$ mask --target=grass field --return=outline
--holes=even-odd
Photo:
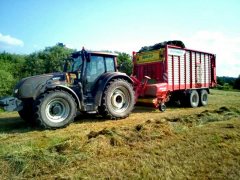
[[[49,179],[95,179],[99,178],[104,179],[240,179],[240,92],[231,92],[212,90],[209,99],[209,105],[205,107],[195,108],[169,107],[166,112],[162,113],[154,109],[141,107],[136,107],[133,113],[126,119],[116,121],[104,120],[99,117],[91,116],[82,118],[78,117],[75,122],[66,128],[57,130],[40,130],[29,127],[20,119],[17,113],[12,113],[0,112],[0,179],[26,179],[30,178]]]

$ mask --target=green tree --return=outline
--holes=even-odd
[[[4,52],[0,53],[0,96],[11,95],[13,86],[22,78],[27,76],[53,72],[62,71],[64,61],[74,50],[66,48],[62,43],[58,43],[58,44],[52,47],[48,47],[41,51],[33,53],[29,55],[21,55],[8,53]]]
[[[221,85],[222,87],[224,84],[224,82],[223,77],[217,77],[217,84]]]
[[[0,96],[4,96],[12,94],[12,89],[15,84],[23,77],[22,69],[25,61],[25,55],[9,54],[11,53],[2,52],[4,53],[0,53]]]
[[[132,59],[130,55],[126,53],[122,52],[115,52],[118,54],[118,58],[116,59],[118,59],[119,71],[123,72],[129,75],[133,74],[132,73],[133,64],[132,63]]]
[[[9,95],[12,93],[12,89],[15,83],[14,76],[13,78],[12,74],[6,71],[2,70],[0,70],[0,96],[4,96]]]
[[[27,55],[26,61],[23,68],[23,73],[24,71],[25,76],[35,75],[44,73],[44,60],[39,57],[39,53],[35,52],[36,53],[33,53],[28,56]]]
[[[11,73],[14,78],[14,79],[18,80],[22,78],[23,76],[22,70],[25,60],[26,56],[25,55],[9,54],[11,53],[2,52],[4,53],[0,53],[0,70],[3,70],[8,72]]]
[[[65,59],[70,56],[70,55],[74,50],[67,48],[63,45],[60,43],[58,43],[58,44],[52,47],[47,47],[42,51],[36,52],[29,55],[26,59],[26,61],[24,69],[25,74],[32,75],[42,74],[47,73],[58,72],[62,71],[63,66],[64,62]]]

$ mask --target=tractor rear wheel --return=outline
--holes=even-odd
[[[124,118],[128,116],[132,111],[134,106],[134,93],[132,85],[126,81],[122,79],[115,79],[109,83],[105,90],[103,94],[102,103],[101,107],[99,107],[99,113],[103,116],[107,118],[113,119]]]
[[[190,107],[194,108],[198,107],[199,101],[199,96],[197,91],[196,90],[192,90],[189,96],[189,103]]]
[[[76,115],[77,110],[76,107],[76,103],[73,97],[68,93],[64,91],[56,90],[54,91],[46,92],[38,98],[34,108],[35,112],[35,115],[37,123],[42,127],[49,129],[53,128],[53,129],[65,127],[73,121]]]

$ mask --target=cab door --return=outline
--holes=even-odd
[[[114,72],[116,71],[114,57],[109,56],[95,55],[91,55],[91,60],[87,63],[86,68],[86,73],[85,90],[86,92],[90,92],[93,90],[94,86],[101,75],[107,72]]]
[[[95,56],[91,56],[91,60],[87,63],[86,68],[86,73],[85,90],[88,92],[90,92],[95,83],[96,79],[98,79],[98,78],[101,74],[105,73],[105,68],[104,57],[102,56],[97,56],[93,55]]]

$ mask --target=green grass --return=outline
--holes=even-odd
[[[40,130],[29,127],[19,118],[17,113],[0,113],[0,179],[7,179],[82,179],[196,179],[240,179],[240,173],[240,92],[217,91],[212,89],[208,106],[194,109],[190,108],[181,108],[173,107],[162,113],[150,108],[137,107],[128,119],[116,121],[105,121],[97,117],[92,116],[82,119],[80,118],[72,124],[66,128],[57,130]]]

